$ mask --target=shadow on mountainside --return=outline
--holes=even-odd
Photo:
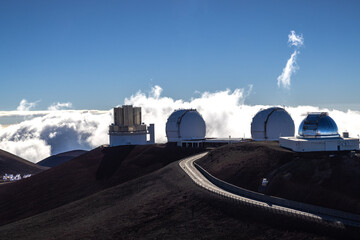
[[[263,178],[267,178],[269,182],[263,193],[283,198],[312,204],[354,213],[360,214],[360,191],[357,190],[360,185],[360,158],[351,155],[347,152],[327,152],[297,153],[281,148],[277,142],[250,142],[225,146],[214,150],[202,159],[196,161],[213,175],[225,181],[244,188],[254,191],[258,191]]]
[[[280,239],[286,240],[295,239],[313,239],[322,240],[335,238],[321,235],[325,234],[323,229],[317,228],[307,232],[298,227],[299,223],[270,216],[265,212],[238,205],[231,201],[219,197],[195,185],[177,163],[172,163],[151,173],[98,192],[89,196],[59,207],[10,224],[0,226],[0,239],[136,239]]]
[[[58,166],[52,168],[26,179],[8,184],[0,185],[0,225],[2,225],[46,211],[83,198],[102,190],[144,175],[161,168],[172,162],[204,150],[198,149],[185,149],[174,147],[170,147],[163,145],[146,145],[143,146],[100,147],[88,152]]]
[[[10,174],[22,174],[20,175],[29,174],[36,174],[45,170],[48,169],[47,167],[39,166],[33,163],[3,150],[0,150],[0,174],[1,176],[5,174],[5,173]]]

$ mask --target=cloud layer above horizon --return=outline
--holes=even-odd
[[[105,111],[91,110],[58,110],[71,107],[71,103],[56,103],[48,108],[52,110],[40,111],[29,111],[35,105],[26,101],[21,102],[17,111],[0,112],[0,117],[23,116],[22,122],[5,127],[0,125],[0,149],[10,152],[33,162],[37,162],[51,155],[76,149],[89,150],[101,145],[109,143],[108,132],[108,126],[113,122],[112,110]],[[250,125],[253,117],[259,110],[272,106],[266,105],[259,105],[251,106],[245,104],[246,97],[251,94],[252,86],[233,90],[228,89],[214,92],[204,92],[189,100],[175,99],[168,97],[162,96],[162,88],[158,86],[153,87],[147,94],[140,91],[125,99],[123,103],[142,107],[142,119],[146,124],[155,123],[155,135],[157,144],[166,142],[165,126],[167,118],[174,110],[182,108],[195,108],[202,114],[207,126],[206,137],[242,137],[251,138]],[[350,110],[346,111],[332,110],[311,106],[285,107],[294,120],[296,128],[308,112],[327,111],[337,123],[340,132],[349,131],[351,136],[357,137],[360,133],[360,112]]]

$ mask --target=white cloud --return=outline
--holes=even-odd
[[[142,118],[145,123],[155,123],[155,136],[157,142],[166,142],[165,126],[168,117],[174,110],[182,108],[194,108],[199,111],[207,122],[207,136],[220,136],[227,137],[232,134],[240,137],[249,133],[248,130],[240,127],[236,129],[230,129],[230,126],[237,125],[246,124],[250,122],[252,117],[248,116],[242,116],[242,111],[245,111],[246,106],[243,106],[245,97],[249,94],[253,86],[249,84],[249,90],[240,89],[219,91],[213,93],[207,92],[202,93],[199,97],[193,98],[189,101],[185,101],[181,99],[177,100],[167,97],[162,97],[159,93],[162,89],[158,86],[153,87],[148,97],[142,91],[125,99],[125,104],[130,104],[142,107]],[[256,112],[258,108],[255,108],[248,111]]]
[[[288,36],[288,41],[290,44],[290,46],[294,46],[297,48],[296,49],[288,60],[281,74],[277,79],[277,83],[278,87],[282,87],[288,89],[290,89],[291,82],[291,78],[292,76],[299,68],[296,62],[297,55],[299,54],[298,48],[299,48],[304,45],[304,40],[302,34],[298,35],[292,30]]]
[[[294,52],[288,60],[285,67],[284,68],[281,75],[277,77],[277,83],[278,87],[281,87],[289,89],[290,87],[291,82],[291,78],[292,74],[296,72],[298,68],[297,64],[296,63],[296,59],[298,52],[296,49]]]
[[[17,106],[17,111],[29,111],[36,106],[36,104],[40,101],[33,102],[29,102],[25,99],[22,99],[18,107]]]
[[[151,88],[151,92],[150,93],[153,98],[158,99],[160,96],[163,90],[160,86],[157,85]]]
[[[206,122],[207,128],[206,137],[227,137],[230,135],[233,137],[251,137],[250,127],[253,116],[261,109],[271,107],[270,105],[259,105],[251,106],[245,104],[245,99],[250,93],[252,86],[250,84],[248,89],[241,89],[218,91],[213,93],[207,92],[200,94],[200,96],[187,101],[180,99],[177,100],[159,95],[156,99],[151,92],[147,97],[144,93],[140,92],[125,99],[125,104],[131,104],[142,107],[143,120],[146,124],[155,123],[155,133],[157,142],[166,142],[165,126],[168,117],[175,109],[184,108],[195,108],[200,112]],[[312,106],[298,106],[294,107],[286,107],[286,109],[291,115],[295,122],[296,130],[308,112],[318,112],[325,111],[329,113],[337,123],[340,133],[346,130],[354,137],[360,134],[360,112],[348,110],[346,111],[333,110]],[[159,88],[152,88],[154,90]]]
[[[298,35],[297,36],[294,30],[292,30],[288,36],[288,42],[289,42],[291,46],[300,47],[304,44],[304,40],[302,34]]]
[[[62,103],[58,102],[56,103],[55,103],[48,107],[48,110],[51,111],[55,111],[59,110],[72,108],[72,103],[70,102]]]
[[[42,111],[42,115],[27,119],[20,123],[2,128],[0,132],[0,148],[13,153],[26,159],[35,162],[39,161],[51,154],[78,149],[91,149],[109,142],[108,127],[113,120],[112,111],[64,110],[57,111]],[[207,137],[247,137],[251,137],[250,126],[253,117],[260,109],[272,106],[264,105],[249,106],[245,104],[245,99],[250,93],[252,86],[247,89],[236,89],[232,91],[228,89],[215,92],[204,92],[188,101],[161,96],[162,87],[154,86],[148,95],[139,92],[125,99],[124,104],[131,104],[142,107],[142,119],[146,124],[155,123],[155,134],[157,143],[166,142],[165,125],[168,117],[175,109],[184,108],[195,108],[202,114],[207,126]],[[285,107],[295,121],[296,130],[300,123],[304,119],[307,112],[327,111],[332,118],[336,121],[340,132],[349,131],[350,135],[355,137],[360,134],[360,112],[349,110],[345,111],[333,110],[311,106],[299,106],[295,107]],[[30,118],[31,114],[40,114],[36,111],[28,111],[26,116]],[[2,112],[1,116],[7,116],[6,112]],[[14,112],[8,112],[10,117]]]
[[[112,121],[111,111],[99,111],[49,111],[43,115],[22,121],[21,123],[12,125],[2,129],[0,133],[0,149],[11,152],[28,160],[35,162],[39,161],[51,154],[55,154],[76,149],[84,149],[89,150],[100,145],[108,143],[108,126]]]
[[[2,139],[0,142],[0,148],[6,151],[10,152],[27,160],[31,161],[36,162],[50,156],[51,150],[51,146],[47,145],[45,141],[37,138],[31,138],[31,139],[12,141],[10,141],[6,139]]]

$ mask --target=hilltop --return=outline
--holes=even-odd
[[[10,174],[22,174],[20,175],[29,174],[35,174],[43,171],[47,169],[47,167],[39,166],[33,163],[3,150],[0,150],[0,174],[1,176],[5,174],[5,173]]]
[[[164,145],[145,145],[142,146],[99,147],[69,161],[23,180],[0,186],[0,225],[1,225],[52,209],[88,196],[104,189],[136,178],[159,169],[172,162],[187,156],[202,151],[197,149],[186,149],[167,147]]]
[[[70,160],[83,154],[87,152],[88,151],[82,150],[73,150],[71,151],[65,152],[50,156],[38,162],[37,161],[37,165],[48,167],[54,167],[58,165],[62,164]]]
[[[242,206],[213,194],[197,186],[179,166],[177,160],[205,150],[173,147],[162,145],[100,147],[79,156],[65,163],[18,182],[0,186],[0,239],[260,239],[315,239],[319,240],[334,239],[332,232],[317,226],[310,226],[269,215],[263,211]],[[230,154],[229,149],[223,147],[212,151],[212,156],[219,151],[222,155]]]
[[[330,152],[297,153],[281,148],[277,142],[248,142],[224,146],[214,150],[207,156],[197,161],[202,166],[213,175],[225,181],[244,188],[254,191],[259,191],[266,194],[326,207],[360,214],[360,192],[357,190],[360,185],[360,158],[355,155],[351,156],[348,152]],[[264,189],[260,187],[263,177],[269,180],[268,186]]]
[[[237,209],[233,202],[219,200],[218,197],[198,187],[191,180],[179,167],[177,161],[168,165],[149,174],[113,186],[78,200],[10,224],[0,226],[0,239],[7,239],[154,239],[280,239],[286,240],[295,239],[311,239],[322,240],[334,238],[318,235],[324,233],[317,229],[318,233],[308,232],[299,229],[294,225],[285,225],[283,221],[280,225],[270,225],[261,220],[267,216],[255,210]]]

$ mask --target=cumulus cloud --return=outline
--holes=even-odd
[[[289,42],[291,46],[300,47],[304,44],[304,40],[302,34],[298,35],[297,36],[294,30],[292,30],[288,36],[288,42]]]
[[[36,104],[40,101],[33,102],[29,102],[25,99],[22,99],[18,107],[17,106],[17,111],[29,111],[36,106]]]
[[[296,62],[297,55],[300,53],[297,49],[304,45],[304,40],[302,34],[298,35],[292,30],[288,36],[288,41],[290,45],[296,47],[296,48],[289,59],[288,60],[281,74],[282,75],[279,75],[277,79],[277,83],[278,87],[282,87],[288,89],[290,88],[291,82],[291,77],[299,68]]]
[[[232,91],[228,89],[222,91],[201,93],[199,97],[193,98],[188,101],[180,99],[176,100],[168,97],[154,94],[155,91],[161,92],[159,86],[154,87],[148,96],[140,91],[129,98],[125,98],[125,104],[131,104],[142,107],[143,120],[146,124],[155,123],[156,142],[166,142],[165,125],[168,117],[174,110],[182,108],[195,108],[200,112],[206,122],[207,128],[206,137],[227,137],[230,135],[233,137],[251,137],[250,125],[253,117],[259,110],[270,107],[270,105],[258,105],[252,106],[245,104],[246,97],[250,94],[253,85],[249,85],[248,89],[236,89]],[[298,106],[294,107],[286,107],[286,109],[291,115],[295,122],[296,130],[308,112],[329,112],[330,116],[336,121],[340,132],[349,131],[351,136],[357,137],[360,133],[360,112],[351,110],[343,111],[317,107],[315,106]]]
[[[151,88],[151,92],[150,93],[153,98],[158,99],[159,99],[160,96],[163,90],[160,86],[157,85]]]
[[[22,121],[21,123],[12,125],[2,129],[0,133],[0,148],[22,157],[28,160],[35,162],[39,161],[51,155],[67,151],[78,149],[82,149],[89,150],[100,145],[108,143],[108,134],[107,136],[108,126],[112,120],[112,115],[111,111],[66,111],[48,111],[45,115]]]
[[[43,111],[40,115],[0,129],[0,148],[32,161],[37,162],[52,154],[78,149],[84,149],[89,150],[98,146],[109,143],[108,127],[113,121],[112,111],[82,110],[59,110],[57,111]],[[253,116],[261,109],[272,106],[266,105],[260,105],[250,106],[245,103],[246,97],[251,93],[252,85],[248,87],[232,90],[228,89],[214,92],[204,92],[189,100],[175,99],[161,95],[163,89],[159,86],[154,86],[148,94],[139,91],[124,100],[124,104],[131,104],[142,107],[142,119],[146,124],[155,123],[156,142],[161,143],[166,142],[165,125],[168,117],[174,110],[182,108],[194,108],[198,110],[205,120],[207,126],[206,137],[251,137],[250,126]],[[334,110],[312,106],[285,107],[291,115],[297,128],[308,112],[326,111],[337,123],[340,132],[349,131],[350,135],[355,137],[360,134],[360,112],[350,110],[344,111]],[[31,113],[40,114],[36,111],[27,111],[29,117]],[[0,117],[6,116],[6,111]],[[13,112],[7,112],[12,117]]]
[[[248,113],[245,117],[242,113],[245,109],[251,112],[251,114],[256,112],[260,107],[249,109],[244,105],[244,99],[250,92],[252,88],[250,84],[248,89],[236,89],[232,91],[228,89],[222,91],[201,93],[199,97],[193,98],[188,101],[180,99],[176,100],[168,97],[164,97],[160,96],[162,89],[158,86],[153,87],[152,90],[148,96],[144,93],[140,92],[125,99],[125,104],[130,104],[142,107],[143,120],[147,123],[155,123],[155,136],[157,142],[166,142],[165,126],[168,117],[174,110],[184,108],[194,108],[198,110],[206,120],[207,124],[207,136],[217,137],[219,136],[228,137],[229,135],[238,136],[248,135],[249,131],[241,127],[241,125],[250,123],[252,117]],[[239,128],[231,128],[228,126],[234,126],[235,124]]]
[[[62,103],[58,102],[56,103],[55,103],[48,107],[49,112],[50,111],[54,111],[66,109],[72,108],[72,103],[70,102]]]
[[[131,104],[142,107],[143,120],[146,124],[155,123],[155,133],[157,142],[166,142],[165,125],[168,117],[174,110],[182,108],[194,108],[198,110],[206,121],[207,129],[206,133],[207,137],[227,137],[230,135],[233,137],[251,137],[250,126],[253,116],[261,109],[273,107],[269,105],[258,105],[252,106],[245,104],[246,97],[251,94],[252,84],[246,89],[236,89],[232,91],[228,89],[222,91],[201,93],[199,97],[193,98],[188,101],[180,99],[176,100],[171,98],[159,95],[155,98],[154,91],[159,91],[159,86],[154,87],[148,96],[140,91],[129,98],[125,98],[125,104]],[[356,136],[360,134],[360,112],[351,110],[345,111],[334,110],[310,106],[298,106],[296,107],[286,107],[287,111],[291,114],[294,120],[296,128],[306,116],[308,112],[318,112],[322,111],[329,112],[330,116],[338,123],[339,132],[347,130],[352,136]]]

